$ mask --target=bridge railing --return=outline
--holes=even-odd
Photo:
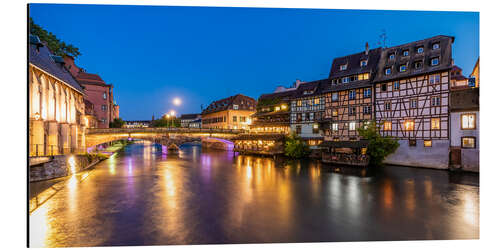
[[[238,134],[243,133],[246,131],[241,129],[225,129],[203,128],[170,128],[164,127],[166,128],[90,128],[87,134],[113,133],[223,133]]]

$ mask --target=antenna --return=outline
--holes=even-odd
[[[383,48],[386,48],[386,44],[387,36],[385,29],[382,29],[382,33],[379,36],[379,38],[382,40],[379,40],[378,45],[383,45]]]

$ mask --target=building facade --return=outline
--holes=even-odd
[[[143,128],[150,127],[151,121],[147,120],[138,120],[134,121],[125,121],[124,127],[127,128]]]
[[[461,89],[468,88],[469,86],[469,79],[464,76],[463,76],[461,68],[455,65],[454,65],[450,71],[450,90]]]
[[[479,102],[479,88],[470,88],[468,89],[458,90],[450,92],[450,155],[450,167],[454,169],[460,169],[470,171],[479,172],[479,138],[480,123]]]
[[[41,42],[37,36],[29,35],[29,64],[28,72],[29,76],[28,80],[29,96],[29,156],[41,156],[65,154],[83,152],[85,145],[85,124],[83,90],[65,67],[63,58],[53,55],[49,49]]]
[[[277,88],[275,92],[268,94],[264,94],[260,96],[257,102],[257,111],[252,117],[252,123],[250,126],[252,133],[275,133],[288,134],[290,131],[290,99],[294,96],[296,88],[291,88],[287,89],[283,88]]]
[[[180,117],[180,121],[181,127],[186,128],[190,127],[190,124],[194,121],[200,119],[201,119],[201,114],[182,114]]]
[[[447,36],[437,36],[431,38],[388,48],[382,51],[375,80],[375,118],[380,127],[381,134],[385,136],[391,136],[399,140],[400,145],[396,152],[387,157],[386,163],[393,164],[448,169],[449,159],[449,85],[450,71],[453,65],[452,54],[452,44],[455,38]]]
[[[330,81],[328,79],[324,80],[320,80],[311,82],[302,83],[294,92],[293,98],[291,102],[290,121],[290,129],[305,141],[313,148],[316,148],[323,140],[323,134],[320,128],[319,122],[323,119],[325,107],[325,97],[322,92],[326,88]]]
[[[202,112],[202,127],[205,128],[230,129],[238,129],[249,130],[249,125],[251,125],[251,116],[255,113],[256,107],[256,102],[253,98],[239,94],[213,102]]]
[[[470,73],[469,77],[471,80],[471,85],[473,85],[473,87],[479,87],[480,85],[480,59],[478,58],[474,67],[471,74]]]

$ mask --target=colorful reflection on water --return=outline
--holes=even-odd
[[[30,215],[30,246],[94,246],[229,243],[338,241],[375,240],[460,239],[473,239],[479,237],[479,187],[461,184],[456,177],[445,171],[397,167],[390,167],[374,170],[366,170],[325,166],[314,160],[290,160],[238,155],[231,152],[206,150],[197,145],[183,145],[179,153],[168,152],[159,145],[143,142],[129,146],[122,152],[101,163],[83,178],[79,176],[68,180],[65,188]]]

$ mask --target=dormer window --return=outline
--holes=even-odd
[[[389,60],[394,60],[395,58],[395,53],[391,53],[390,55],[389,53]]]
[[[347,69],[347,64],[342,64],[344,65],[340,65],[340,70],[342,70],[342,71]]]
[[[416,61],[414,64],[414,68],[417,69],[421,69],[423,65],[423,63],[420,59],[420,61]]]
[[[342,83],[348,83],[350,79],[348,78],[350,77],[343,77],[342,79]]]
[[[403,64],[399,66],[399,71],[401,72],[405,72],[407,69],[407,65],[405,64]]]
[[[419,46],[418,48],[417,46],[417,53],[420,54],[424,52],[424,47],[423,46]]]
[[[434,43],[432,45],[432,49],[435,50],[440,48],[440,46],[439,42]]]
[[[364,59],[366,60],[361,60],[360,62],[360,66],[363,67],[367,66],[367,61],[369,60]]]
[[[390,75],[391,73],[391,68],[385,68],[385,75]]]
[[[437,57],[435,57],[431,59],[431,66],[435,66],[439,64],[439,58]]]
[[[239,106],[235,104],[233,106],[233,110],[238,110],[239,108]]]
[[[404,57],[409,56],[409,50],[405,49],[407,50],[403,50],[403,55]]]

